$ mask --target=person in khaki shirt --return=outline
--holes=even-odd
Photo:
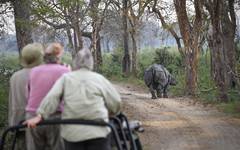
[[[61,78],[57,80],[53,87],[46,96],[43,100],[39,107],[37,111],[37,116],[33,118],[26,121],[25,124],[32,128],[36,127],[36,124],[40,122],[44,118],[48,118],[49,115],[57,109],[57,107],[63,98],[64,103],[64,109],[62,113],[62,119],[68,119],[72,118],[90,120],[103,120],[107,122],[109,121],[109,114],[116,114],[120,111],[121,105],[121,99],[119,94],[110,82],[106,78],[99,74],[90,70],[94,69],[93,68],[93,58],[91,52],[87,49],[81,49],[73,61],[73,63],[75,70],[72,72],[64,74]],[[61,128],[61,135],[64,140],[66,150],[111,150],[109,137],[110,129],[107,127],[101,127],[81,125],[63,125]]]
[[[21,54],[21,64],[23,67],[22,69],[16,72],[11,76],[10,81],[9,95],[8,116],[8,120],[9,126],[13,126],[19,124],[21,120],[22,121],[25,120],[25,109],[27,102],[27,84],[29,77],[30,70],[34,67],[40,65],[43,61],[43,46],[39,43],[32,43],[27,45],[22,49]],[[34,150],[34,148],[32,145],[33,141],[27,130],[26,136],[27,138],[27,142],[25,139],[25,132],[21,132],[19,133],[17,143],[15,149],[18,150],[26,149],[30,150]]]

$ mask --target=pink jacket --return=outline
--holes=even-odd
[[[43,99],[47,94],[59,77],[60,77],[65,73],[69,72],[70,70],[66,67],[62,65],[58,64],[45,64],[35,67],[31,70],[29,79],[28,88],[29,93],[27,107],[26,105],[26,110],[27,112],[36,113],[36,111],[40,104]]]

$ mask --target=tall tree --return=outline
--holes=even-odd
[[[32,42],[31,29],[31,23],[30,19],[31,13],[31,7],[30,9],[31,3],[33,1],[29,0],[2,0],[0,3],[8,3],[10,2],[12,4],[14,11],[15,26],[16,34],[18,48],[19,54],[21,50],[26,44],[27,44]]]
[[[235,75],[236,57],[235,37],[236,33],[236,16],[234,8],[234,0],[225,0],[224,3],[224,5],[222,13],[222,23],[224,43],[224,52],[226,56],[225,58],[226,58],[227,75],[227,79],[226,83],[229,88],[230,86],[230,88],[234,86],[236,81],[235,79]]]
[[[133,75],[136,75],[137,69],[137,54],[138,50],[137,43],[137,39],[139,32],[140,24],[141,26],[142,17],[144,14],[145,10],[148,5],[152,0],[139,0],[135,1],[133,0],[129,0],[129,4],[128,9],[129,7],[128,18],[130,26],[129,30],[130,32],[132,43],[132,51],[131,68],[131,73],[132,71]]]
[[[128,41],[129,41],[128,23],[127,19],[128,20],[127,16],[128,12],[128,0],[124,0],[122,1],[123,5],[122,12],[123,28],[124,34],[123,32],[123,37],[124,53],[122,65],[124,66],[122,66],[123,72],[125,75],[129,75],[130,71],[130,64],[131,66],[130,62],[129,47]]]
[[[233,80],[234,76],[232,73],[235,71],[235,61],[236,63],[234,41],[236,29],[236,21],[234,9],[234,0],[212,0],[214,1],[205,0],[205,5],[209,13],[211,22],[211,26],[208,40],[211,51],[212,71],[213,78],[217,86],[218,92],[218,96],[219,100],[223,102],[227,102],[228,98],[227,91],[230,84]]]
[[[161,1],[163,0],[153,0],[153,3],[151,7],[152,7],[152,11],[149,11],[155,13],[157,17],[160,21],[162,25],[162,27],[171,33],[171,34],[174,38],[177,44],[178,50],[182,57],[183,58],[185,58],[184,54],[185,56],[184,50],[181,43],[181,38],[175,30],[173,25],[172,24],[167,22],[163,14],[162,15],[162,10],[165,10],[165,8],[161,7]],[[149,8],[150,10],[150,7]]]
[[[200,37],[203,21],[202,17],[203,11],[203,7],[202,0],[194,0],[193,5],[194,3],[195,14],[193,22],[193,24],[190,23],[189,18],[187,13],[186,0],[174,0],[174,3],[176,11],[178,21],[181,35],[183,39],[184,45],[185,60],[186,80],[186,88],[185,90],[186,94],[195,96],[194,95],[196,94],[197,82],[197,70],[199,59],[199,55],[200,45],[201,35]]]
[[[31,29],[30,16],[30,12],[31,0],[15,0],[13,1],[14,13],[15,23],[16,35],[18,47],[19,52],[20,54],[21,49],[27,44],[33,42],[31,35]]]
[[[94,69],[97,70],[99,69],[99,65],[100,67],[102,63],[101,44],[101,41],[100,32],[102,28],[103,23],[105,18],[105,14],[107,9],[109,5],[109,1],[108,0],[104,1],[98,0],[90,0],[90,11],[89,16],[91,17],[92,23],[91,22],[92,26],[91,43],[91,47],[93,55],[95,61],[94,62]]]
[[[72,57],[74,57],[79,50],[83,47],[83,36],[86,36],[91,38],[91,33],[87,32],[84,32],[84,29],[88,27],[89,22],[87,18],[87,14],[89,11],[89,4],[83,0],[70,0],[72,1],[64,0],[56,0],[50,1],[38,0],[34,0],[34,2],[32,6],[37,19],[47,24],[57,30],[59,29],[63,29],[66,31],[70,45],[72,49]]]

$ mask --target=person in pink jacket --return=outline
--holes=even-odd
[[[26,108],[26,119],[31,118],[36,115],[36,111],[44,97],[45,97],[52,87],[57,80],[59,78],[65,73],[71,71],[67,67],[61,64],[61,57],[63,53],[63,47],[58,43],[51,43],[44,51],[44,58],[45,64],[35,67],[31,70],[30,74],[28,87],[29,93],[28,102]],[[59,126],[41,126],[30,131],[33,138],[34,143],[36,150],[63,150],[63,145],[60,136]],[[59,105],[57,111],[50,115],[50,119],[59,118],[62,110],[62,105]]]

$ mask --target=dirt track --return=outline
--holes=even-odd
[[[185,98],[176,98],[160,99],[154,100],[150,99],[150,95],[147,91],[140,88],[136,88],[130,85],[123,85],[117,84],[116,87],[119,91],[122,97],[124,104],[124,111],[131,120],[140,120],[143,124],[144,129],[145,127],[145,132],[140,134],[141,141],[144,147],[143,150],[240,150],[240,120],[223,114],[217,111],[214,107],[197,104],[193,104],[192,100]]]

